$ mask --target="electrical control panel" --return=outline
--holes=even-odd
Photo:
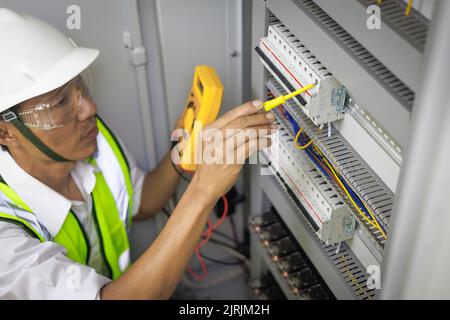
[[[359,228],[367,242],[378,258],[382,255],[394,195],[378,176],[338,132],[329,125],[326,130],[315,121],[305,107],[313,98],[305,93],[300,99],[288,101],[283,105],[283,112],[274,111],[286,131],[282,138],[274,137],[277,146],[284,154],[280,152],[276,157],[269,153],[268,157],[272,164],[276,166],[274,170],[295,198],[299,200],[308,216],[309,223],[324,243],[336,243],[353,238],[355,228]],[[301,66],[305,65],[304,59],[311,60],[308,66],[316,64],[315,70],[305,69],[311,71],[309,76],[319,75],[314,81],[318,84],[310,90],[312,94],[315,89],[315,96],[325,98],[329,92],[319,90],[325,87],[333,87],[330,97],[336,103],[335,92],[342,92],[343,96],[339,98],[339,105],[349,106],[351,98],[346,98],[347,91],[333,75],[317,61],[316,57],[290,33],[278,19],[273,18],[267,30],[268,36],[262,39],[256,50],[269,73],[269,79],[266,83],[269,96],[278,97],[294,90],[302,71]],[[295,176],[299,172],[305,172],[300,168],[306,163],[316,170],[316,180],[322,177],[323,181],[318,181],[324,188],[308,186],[315,181],[304,174],[299,177]],[[311,146],[298,148],[297,136],[308,136]],[[315,190],[322,191],[326,190],[334,192],[337,199],[329,198],[324,194]],[[339,118],[347,124],[356,118],[353,112],[347,118]],[[305,50],[294,55],[294,45]],[[279,59],[283,54],[288,56],[284,62]],[[369,143],[373,137],[367,136]],[[343,206],[342,210],[333,206]],[[292,65],[295,60],[299,65]]]
[[[252,69],[252,89],[258,93],[258,98],[272,101],[312,84],[312,88],[272,110],[280,127],[279,133],[272,136],[272,146],[260,152],[265,161],[260,167],[271,169],[272,175],[256,178],[252,174],[252,188],[257,184],[261,188],[252,191],[253,208],[257,208],[260,199],[273,205],[294,236],[293,243],[288,243],[284,236],[272,238],[271,232],[279,233],[276,229],[266,228],[257,234],[257,239],[267,238],[266,251],[276,260],[281,272],[289,277],[289,287],[303,288],[300,282],[308,283],[309,274],[300,272],[294,277],[293,265],[303,266],[302,258],[290,251],[297,244],[301,245],[333,293],[344,299],[373,299],[378,291],[368,284],[369,268],[381,266],[386,242],[389,238],[396,186],[403,159],[403,151],[407,141],[408,125],[415,94],[409,85],[414,83],[410,70],[400,63],[397,48],[407,56],[411,54],[411,36],[423,35],[427,29],[427,20],[413,9],[409,18],[405,13],[405,2],[396,0],[380,2],[387,28],[382,33],[401,42],[402,46],[394,46],[381,50],[379,44],[381,33],[366,31],[363,25],[357,30],[352,29],[356,22],[363,19],[356,14],[365,14],[364,6],[375,2],[367,0],[348,2],[343,5],[352,15],[346,13],[338,2],[322,0],[267,0],[257,4],[253,2],[253,16],[261,20],[253,24],[253,41],[257,43],[254,66],[263,65]]]
[[[269,70],[272,70],[274,76],[279,77],[274,68],[289,82],[290,86],[285,88],[289,92],[303,87],[309,84],[313,84],[316,86],[302,94],[299,98],[293,98],[308,117],[317,125],[329,123],[344,118],[344,106],[346,95],[346,89],[303,43],[294,36],[281,22],[276,22],[268,27],[268,36],[261,39],[259,48],[264,57],[261,60]]]

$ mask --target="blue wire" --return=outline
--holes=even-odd
[[[366,216],[368,219],[372,219],[372,217],[358,196],[353,190],[346,182],[342,177],[338,175],[339,180],[340,180],[348,192],[355,203]],[[313,152],[316,156],[319,159],[323,158],[315,152],[312,147],[308,147],[307,149],[306,147],[307,154],[311,160],[315,163],[326,176],[331,179],[330,175],[318,164],[316,159],[309,153]],[[377,218],[374,214],[374,217],[380,226],[383,231],[386,232],[386,231],[382,224]],[[306,142],[303,138],[301,134],[300,137],[299,137],[303,146]],[[325,163],[321,161],[322,164],[326,167],[326,163]]]
[[[368,219],[373,219],[369,213],[366,209],[362,202],[349,185],[338,175],[339,178],[349,193],[352,199],[365,214]],[[315,152],[311,146],[305,149],[306,153],[311,161],[315,164],[324,175],[330,179],[333,178],[323,169],[322,164],[324,166],[327,167],[325,163],[321,161],[322,165],[321,166],[317,161],[312,154],[313,153],[319,159],[321,159],[321,156]],[[299,125],[297,123],[289,113],[283,107],[282,111],[283,113],[289,121],[292,126],[294,133],[297,134],[300,129]],[[384,232],[387,233],[383,226],[374,214],[375,218]],[[299,138],[303,146],[307,142],[303,140],[303,136],[301,134]]]

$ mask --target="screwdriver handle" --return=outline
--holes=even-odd
[[[277,98],[267,101],[264,104],[264,108],[266,112],[267,112],[280,105],[284,103],[288,100],[314,87],[315,84],[310,84],[293,92],[287,95],[277,97]]]
[[[310,84],[293,92],[287,95],[285,95],[286,100],[290,99],[297,95],[313,88],[314,86],[314,84]]]

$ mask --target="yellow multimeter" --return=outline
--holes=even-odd
[[[183,147],[180,156],[181,161],[180,165],[183,170],[188,171],[195,171],[196,167],[195,159],[194,155],[197,148],[197,138],[202,127],[204,127],[215,120],[219,112],[223,94],[223,85],[214,68],[204,65],[196,66],[193,81],[192,88],[187,100],[183,118],[183,127],[188,135],[186,141],[183,141]]]

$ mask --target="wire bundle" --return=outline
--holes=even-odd
[[[188,266],[187,270],[191,275],[191,276],[197,280],[202,280],[207,277],[208,273],[207,267],[202,255],[200,252],[201,248],[208,243],[211,238],[214,231],[219,228],[226,218],[228,213],[228,201],[225,195],[222,199],[224,205],[224,209],[222,214],[218,221],[213,225],[210,217],[208,220],[206,231],[202,235],[203,240],[199,242],[194,250],[194,252],[200,265],[202,272],[200,275],[195,272]]]
[[[296,135],[295,134],[294,144],[297,149],[305,151],[310,159],[321,171],[328,179],[334,181],[337,186],[343,191],[352,205],[361,217],[380,232],[385,239],[387,238],[386,231],[382,224],[378,220],[376,216],[372,212],[360,199],[344,180],[336,171],[327,159],[308,136],[304,133],[302,128],[299,127],[297,123],[287,111],[282,108],[281,111],[282,116],[290,122]]]

